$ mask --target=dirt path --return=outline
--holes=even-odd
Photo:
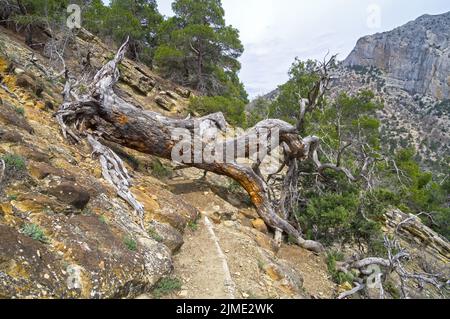
[[[197,179],[202,176],[198,170],[189,170],[181,176],[172,180],[168,183],[171,190],[199,209],[201,216],[196,226],[188,229],[185,235],[185,243],[177,254],[173,257],[174,267],[174,275],[182,280],[183,286],[180,292],[170,298],[206,298],[210,299],[227,298],[326,298],[332,296],[335,286],[329,279],[324,259],[298,247],[285,245],[276,253],[272,249],[272,241],[270,236],[259,232],[251,226],[252,217],[242,218],[242,210],[225,201],[226,195],[217,193],[216,185],[221,183],[226,185],[226,181],[217,180],[222,177],[212,176],[206,181]],[[256,215],[252,209],[246,209],[246,215]]]
[[[224,260],[224,256],[219,253],[213,236],[208,229],[208,221],[204,215],[198,223],[197,231],[190,231],[185,237],[185,243],[178,254],[174,256],[173,260],[175,270],[174,275],[179,278],[182,278],[184,284],[182,290],[179,294],[180,298],[225,299],[234,298],[234,282],[230,282],[231,278],[228,269],[227,261]]]

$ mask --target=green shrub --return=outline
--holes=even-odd
[[[299,219],[304,226],[304,229],[308,230],[307,236],[311,239],[320,240],[326,243],[331,243],[337,240],[345,240],[352,237],[351,230],[352,223],[354,222],[357,214],[359,203],[357,195],[352,193],[346,194],[337,194],[332,192],[311,198],[308,207],[303,213],[299,214]],[[314,234],[310,231],[314,229],[318,231]]]
[[[127,248],[131,251],[136,251],[137,249],[137,242],[130,236],[126,236],[124,239],[124,243]]]
[[[149,236],[153,239],[158,242],[163,242],[163,237],[157,233],[157,231],[153,228],[149,228],[148,231]]]
[[[344,282],[352,283],[354,279],[354,276],[350,273],[344,273],[336,269],[336,262],[343,261],[344,257],[342,253],[335,251],[329,251],[327,254],[327,265],[328,271],[330,274],[334,282],[341,284],[346,283]]]
[[[399,299],[401,298],[401,294],[399,289],[396,287],[392,281],[387,281],[384,285],[385,290],[391,295],[393,299]]]
[[[193,231],[197,231],[198,229],[198,222],[196,221],[190,221],[189,223],[188,221],[187,227],[191,229]]]
[[[222,96],[215,96],[213,97],[195,97],[191,98],[189,109],[190,112],[194,112],[202,116],[203,116],[218,112],[222,112],[228,122],[232,125],[242,127],[246,127],[245,103],[241,99],[235,98],[230,98]]]
[[[1,159],[5,162],[7,169],[11,169],[17,171],[22,171],[26,170],[26,165],[25,161],[21,156],[13,154],[8,154],[1,157]]]
[[[152,174],[154,177],[161,178],[167,178],[171,176],[172,174],[172,170],[164,165],[162,162],[156,159],[151,164],[151,168]]]
[[[21,231],[24,235],[29,237],[35,240],[39,241],[43,243],[48,243],[48,239],[45,235],[44,232],[38,225],[34,224],[26,224],[22,227]]]
[[[16,113],[22,116],[26,115],[25,114],[25,111],[23,107],[15,107],[15,109]]]
[[[158,282],[153,291],[153,295],[157,298],[160,298],[173,292],[181,289],[182,285],[182,283],[180,279],[176,278],[163,278]]]
[[[242,186],[236,181],[235,180],[231,180],[228,185],[227,188],[229,192],[234,194],[241,193],[243,190]]]

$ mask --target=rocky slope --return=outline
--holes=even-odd
[[[450,103],[449,99],[450,69],[450,12],[440,15],[425,15],[392,31],[368,36],[360,39],[351,54],[337,66],[333,73],[331,85],[331,97],[335,97],[339,92],[355,93],[361,90],[369,89],[381,97],[385,107],[379,115],[382,125],[383,144],[392,151],[400,147],[415,147],[418,153],[417,158],[423,168],[446,176],[450,170]],[[273,101],[279,95],[279,88],[262,97],[268,101]],[[254,101],[246,108],[251,111],[256,102]]]
[[[337,287],[327,272],[326,257],[315,255],[296,246],[285,244],[278,250],[266,226],[249,205],[246,196],[232,188],[229,179],[209,176],[201,180],[202,172],[194,169],[175,171],[170,164],[136,152],[111,145],[133,175],[132,192],[146,209],[143,222],[126,202],[117,197],[115,190],[102,177],[100,164],[88,144],[72,145],[63,138],[53,115],[60,102],[64,80],[54,76],[59,70],[53,70],[44,52],[29,50],[22,37],[0,28],[0,157],[6,159],[7,169],[0,183],[0,298],[152,298],[160,296],[155,290],[166,278],[176,276],[181,284],[180,291],[169,293],[168,298],[230,298],[329,298],[352,288],[351,282]],[[121,67],[121,80],[118,89],[120,95],[139,106],[174,116],[184,116],[190,91],[167,82],[142,65],[126,60]],[[66,55],[66,64],[78,78],[87,70],[79,61],[91,51],[90,66],[92,73],[111,58],[112,52],[91,34],[83,31],[70,42]],[[431,230],[413,225],[406,229],[405,242],[412,242],[418,250],[430,251],[426,258],[437,265],[448,265],[449,245]],[[388,230],[398,217],[399,213],[386,220]],[[433,296],[434,292],[426,290],[423,296]]]
[[[33,51],[25,45],[23,37],[0,28],[0,158],[6,159],[7,167],[0,184],[0,298],[115,298],[154,297],[153,290],[156,284],[171,276],[177,276],[186,286],[176,297],[225,297],[248,298],[252,296],[282,298],[331,297],[335,292],[335,284],[329,280],[324,256],[316,257],[300,248],[284,246],[300,256],[307,256],[302,264],[289,263],[276,255],[270,235],[252,208],[245,205],[238,199],[227,199],[229,180],[213,178],[219,185],[213,186],[207,181],[196,181],[202,172],[173,172],[170,163],[163,163],[152,157],[111,145],[133,174],[133,184],[131,191],[145,208],[143,224],[131,207],[117,196],[111,185],[103,179],[99,161],[91,155],[91,148],[87,144],[73,145],[63,138],[53,115],[60,103],[64,80],[55,76],[59,70],[53,70],[48,57],[39,50]],[[117,93],[138,106],[173,116],[184,116],[190,91],[166,81],[142,65],[126,60],[121,66],[121,79]],[[91,51],[90,66],[93,72],[110,59],[113,53],[101,41],[82,30],[69,44],[66,53],[66,64],[74,76],[81,77],[86,70],[79,61]],[[231,278],[234,287],[233,294],[225,295],[225,278]],[[320,270],[311,275],[325,288],[319,288],[315,280],[307,280],[312,265]],[[213,225],[206,230],[204,215],[209,217]],[[230,264],[231,273],[223,272],[222,263]],[[217,257],[222,245],[226,258],[222,260]],[[213,240],[210,234],[216,232],[219,239]],[[188,243],[184,246],[186,227]]]
[[[381,33],[361,38],[354,49],[344,62],[344,66],[373,66],[383,71],[392,79],[396,81],[398,86],[412,94],[428,95],[439,100],[448,99],[450,95],[450,12],[439,15],[425,15],[389,32]]]
[[[348,91],[353,92],[363,89],[371,89],[384,100],[385,108],[379,115],[383,125],[382,132],[384,140],[391,150],[401,147],[414,146],[418,152],[417,159],[421,162],[423,167],[438,173],[447,174],[450,169],[450,110],[449,96],[450,78],[450,12],[439,15],[424,15],[419,18],[391,31],[361,38],[352,52],[337,69],[332,91]]]
[[[382,123],[381,132],[383,143],[387,151],[394,151],[399,148],[414,147],[417,151],[417,159],[423,168],[439,174],[448,174],[450,167],[450,124],[450,104],[446,101],[441,101],[429,96],[417,94],[412,95],[403,88],[398,86],[398,81],[376,67],[365,67],[361,66],[347,67],[340,65],[334,72],[330,95],[335,96],[341,92],[353,94],[361,90],[370,90],[383,100],[384,109],[377,114]]]
[[[102,179],[98,160],[91,157],[88,145],[70,145],[63,139],[52,115],[61,102],[62,80],[52,78],[55,73],[49,66],[48,59],[39,52],[34,52],[24,45],[22,38],[2,28],[0,34],[0,157],[8,156],[6,173],[0,184],[0,297],[31,298],[92,298],[133,297],[149,290],[161,277],[173,270],[171,254],[183,244],[182,234],[186,224],[196,218],[198,210],[167,190],[164,184],[150,174],[153,159],[117,150],[128,162],[130,170],[134,170],[133,191],[146,207],[144,230],[136,215],[126,203],[118,199],[114,189]],[[177,107],[184,108],[188,100],[174,92],[185,94],[186,90],[171,86],[142,66],[127,61],[123,66],[124,75],[120,86],[122,94],[161,112],[177,112]],[[92,68],[104,63],[111,53],[99,40],[86,33],[80,33],[68,49],[67,66],[77,72],[76,54],[83,54],[88,47],[94,53],[91,58]],[[156,241],[146,230],[151,228],[159,235]],[[157,102],[163,99],[168,103]]]

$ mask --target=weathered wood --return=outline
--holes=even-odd
[[[173,159],[173,153],[186,156],[191,160],[183,164],[221,175],[227,176],[238,182],[248,193],[261,218],[274,230],[282,230],[297,240],[298,244],[307,249],[317,252],[323,251],[323,247],[320,243],[303,239],[297,229],[276,213],[275,209],[268,196],[267,186],[264,180],[250,167],[237,164],[234,160],[237,155],[225,162],[217,160],[211,161],[194,161],[202,156],[206,150],[213,150],[212,155],[217,156],[214,150],[224,148],[231,145],[236,146],[243,142],[251,140],[263,130],[277,130],[280,142],[284,143],[289,150],[289,156],[293,158],[304,159],[308,158],[303,142],[300,138],[295,127],[281,120],[267,120],[259,123],[245,134],[233,140],[224,142],[205,140],[203,132],[215,128],[220,131],[225,131],[227,124],[222,113],[216,113],[200,118],[172,119],[155,112],[147,111],[137,108],[116,95],[113,88],[119,77],[118,65],[123,59],[127,45],[127,41],[119,50],[114,59],[107,63],[95,76],[89,88],[89,93],[69,102],[65,102],[55,116],[61,125],[64,136],[71,135],[75,141],[80,139],[79,134],[73,133],[77,130],[81,134],[86,130],[93,132],[104,139],[144,153],[171,160]],[[197,141],[201,147],[192,147],[186,150],[180,150],[176,148],[182,138],[173,133],[180,129],[189,133],[193,139]],[[266,140],[258,140],[257,150],[264,149],[272,150],[279,146],[272,143],[268,135]],[[248,147],[242,156],[252,156],[254,152]],[[83,130],[78,130],[77,123],[83,123]],[[66,92],[65,96],[72,96]]]
[[[120,197],[130,204],[136,211],[142,219],[144,214],[144,207],[138,202],[129,189],[131,178],[121,159],[110,149],[103,145],[90,135],[88,135],[87,139],[93,149],[92,155],[98,155],[102,168],[103,178],[115,187],[118,195]]]
[[[4,177],[5,172],[6,168],[6,165],[4,160],[2,158],[0,161],[0,183],[1,183]]]

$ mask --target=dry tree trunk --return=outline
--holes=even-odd
[[[64,103],[56,114],[56,118],[60,124],[65,137],[69,136],[76,142],[80,141],[79,134],[87,131],[104,139],[144,153],[171,160],[173,152],[192,158],[201,158],[204,151],[212,147],[198,133],[197,128],[205,129],[216,128],[223,131],[227,125],[222,113],[216,113],[201,118],[173,119],[161,115],[157,113],[140,109],[126,102],[115,94],[113,87],[119,78],[118,64],[123,60],[128,41],[118,51],[116,57],[102,68],[95,76],[89,88],[89,93],[80,97],[70,93],[70,84],[66,85],[64,94],[65,98]],[[274,230],[285,232],[296,239],[300,246],[315,252],[323,252],[323,247],[320,243],[303,239],[297,229],[284,219],[277,215],[274,207],[269,198],[267,186],[263,178],[253,168],[238,164],[234,161],[213,161],[209,163],[200,160],[200,163],[182,163],[186,165],[229,177],[238,182],[248,193],[261,218]],[[278,130],[280,142],[286,144],[290,158],[305,159],[309,157],[305,145],[298,135],[296,128],[285,122],[278,120],[266,120],[258,124],[244,135],[239,137],[232,141],[222,142],[224,147],[230,143],[237,145],[243,141],[248,141],[259,134],[261,130]],[[172,133],[178,129],[186,130],[203,146],[199,149],[177,150],[176,147],[181,141]],[[269,135],[266,141],[259,142],[258,149],[267,148],[273,149],[279,145],[272,145]],[[245,156],[253,155],[247,147]],[[190,154],[182,154],[186,151]]]

